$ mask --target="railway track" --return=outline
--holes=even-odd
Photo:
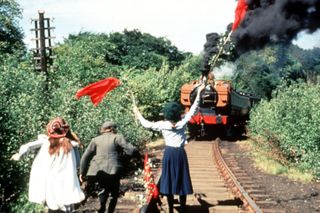
[[[244,168],[239,167],[236,160],[226,148],[223,149],[223,154],[219,147],[220,139],[216,139],[215,141],[192,141],[185,147],[188,157],[191,177],[194,190],[194,194],[187,197],[187,213],[199,212],[240,213],[258,212],[269,213],[283,213],[286,211],[276,208],[276,202],[271,200],[260,187],[256,180],[247,175]],[[166,200],[162,197],[161,201],[162,205],[158,212],[167,212]],[[179,208],[178,197],[175,197],[175,212],[179,212]],[[145,212],[155,212],[155,208],[150,208]],[[159,173],[155,175],[161,175]]]
[[[194,195],[188,195],[187,200],[187,213],[199,213],[203,212],[208,213],[214,212],[221,213],[247,213],[251,212],[272,213],[284,213],[285,211],[280,209],[276,209],[276,203],[270,199],[260,187],[258,181],[247,175],[246,168],[241,168],[238,164],[232,152],[225,145],[222,150],[219,148],[220,138],[213,141],[192,141],[185,147],[188,157],[190,172],[194,191]],[[144,191],[137,192],[128,190],[124,194],[119,200],[115,212],[120,213],[133,212],[138,213],[142,212],[149,213],[161,213],[168,212],[166,197],[160,197],[158,201],[153,200],[143,209],[138,209],[138,203],[131,198]],[[97,201],[94,199],[88,207],[76,212],[84,212],[88,213],[93,212],[94,207],[97,207]],[[153,173],[157,182],[161,174],[161,168],[154,168]],[[157,162],[161,161],[162,155],[162,150],[158,150],[153,157]],[[122,186],[126,187],[134,184],[134,180],[122,180]],[[174,211],[179,212],[178,196],[175,198]]]
[[[244,154],[242,153],[235,153],[228,149],[228,145],[231,142],[224,142],[225,145],[223,149],[218,145],[222,142],[218,139],[213,145],[213,149],[215,149],[215,160],[226,183],[233,193],[235,195],[241,199],[243,203],[241,211],[244,212],[252,212],[275,213],[283,213],[286,211],[276,208],[277,202],[272,200],[270,196],[266,194],[264,190],[260,187],[258,179],[249,176],[246,172],[248,168],[243,168],[238,162],[234,156]]]

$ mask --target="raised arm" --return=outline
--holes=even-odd
[[[157,122],[152,122],[145,119],[140,112],[137,106],[135,106],[133,107],[133,111],[134,113],[136,118],[138,119],[142,126],[146,127],[144,128],[149,128],[154,130],[156,131],[160,131],[161,129],[161,123],[163,123],[159,121]]]
[[[201,91],[205,88],[205,85],[203,84],[201,85],[200,85],[198,89],[196,98],[189,111],[185,114],[184,118],[180,121],[179,121],[177,125],[182,126],[184,126],[191,118],[195,113],[197,108],[199,105],[200,99],[200,95]]]
[[[39,135],[37,140],[35,141],[30,142],[25,144],[20,147],[19,152],[13,155],[12,154],[11,160],[15,160],[16,161],[20,160],[20,158],[31,150],[37,149],[37,148],[41,147],[42,144],[48,140],[47,136],[43,135]]]

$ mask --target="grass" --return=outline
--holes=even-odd
[[[252,140],[247,140],[240,143],[250,149],[252,155],[255,162],[255,166],[259,168],[263,171],[267,173],[275,175],[279,175],[287,177],[292,180],[297,180],[305,182],[311,182],[314,178],[314,176],[310,173],[304,171],[300,171],[299,169],[284,165],[275,160],[271,158],[269,154],[262,150],[260,146],[256,146],[255,142]]]

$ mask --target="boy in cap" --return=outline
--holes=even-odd
[[[135,148],[131,144],[127,143],[122,135],[116,133],[116,125],[110,121],[105,121],[101,127],[101,135],[92,139],[81,159],[80,166],[80,181],[83,182],[83,176],[87,177],[87,198],[92,192],[94,184],[97,182],[103,190],[99,194],[100,208],[98,212],[105,212],[106,208],[106,205],[110,192],[111,198],[108,208],[108,213],[114,212],[119,194],[120,182],[120,177],[123,165],[122,165],[120,157],[122,151],[131,156]]]

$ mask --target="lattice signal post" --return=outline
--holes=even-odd
[[[35,38],[31,40],[35,40],[36,47],[32,49],[34,56],[33,58],[35,63],[35,70],[43,72],[47,74],[47,71],[50,66],[52,66],[54,57],[56,56],[53,56],[53,48],[52,41],[55,37],[51,36],[51,30],[55,29],[56,28],[50,26],[50,18],[44,18],[44,11],[38,11],[39,17],[38,19],[32,19],[32,22],[34,22],[34,29],[30,30],[35,32]]]

